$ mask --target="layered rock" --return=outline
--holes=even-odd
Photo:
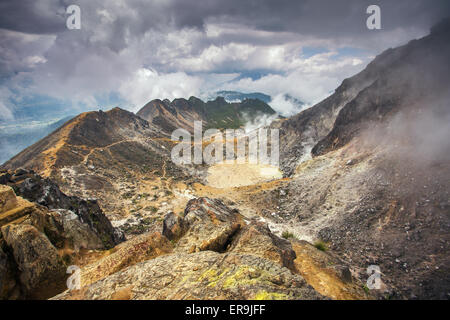
[[[2,227],[1,232],[7,246],[11,249],[13,257],[18,269],[21,288],[24,298],[41,298],[63,290],[65,286],[64,282],[66,267],[56,249],[51,243],[46,236],[31,225],[25,224],[19,225],[10,225]]]
[[[54,183],[31,172],[23,170],[19,170],[14,173],[5,172],[0,176],[1,182],[9,185],[0,184],[0,196],[2,207],[0,214],[1,235],[0,240],[0,298],[17,299],[31,298],[38,299],[48,298],[65,289],[66,270],[67,264],[77,259],[80,250],[105,249],[110,248],[121,240],[117,233],[97,205],[93,202],[84,201],[75,197],[69,197],[62,193]],[[19,193],[36,202],[31,202],[15,194],[13,188]],[[73,210],[63,209],[55,209],[63,207],[69,208]]]
[[[179,253],[163,256],[140,263],[108,277],[78,291],[67,292],[55,297],[55,299],[131,299],[135,300],[150,299],[262,299],[299,299],[303,300],[312,299],[319,299],[323,297],[313,290],[300,275],[293,274],[289,269],[280,266],[272,261],[255,256],[233,253],[222,254],[211,251],[204,251],[193,253]]]
[[[184,212],[183,222],[188,226],[184,235],[177,243],[175,250],[189,253],[208,250],[219,252],[225,252],[233,237],[245,223],[242,216],[236,210],[232,210],[225,206],[220,200],[205,198],[197,198],[189,201]]]
[[[81,285],[86,286],[108,276],[137,263],[151,259],[161,255],[167,254],[171,252],[173,247],[170,241],[159,233],[155,232],[156,233],[148,233],[140,235],[130,240],[120,244],[113,249],[106,252],[105,256],[82,269],[81,276]]]
[[[57,230],[53,233],[65,234],[70,238],[76,237],[76,233],[81,233],[86,235],[90,232],[94,232],[96,235],[89,235],[91,244],[82,247],[92,249],[105,248],[111,248],[117,244],[124,240],[124,235],[112,226],[109,220],[102,211],[96,200],[86,200],[73,196],[68,196],[60,190],[59,186],[54,183],[50,179],[44,178],[32,171],[20,169],[13,172],[8,172],[3,174],[1,183],[6,184],[14,189],[16,194],[30,201],[46,207],[49,209],[55,209],[51,218],[47,217],[50,225]],[[55,241],[62,241],[62,239],[55,239]],[[86,226],[90,229],[86,231]]]
[[[238,211],[230,209],[219,200],[206,198],[195,198],[187,204],[183,218],[169,213],[166,217],[164,233],[170,236],[174,245],[174,251],[164,236],[152,234],[144,235],[119,245],[116,251],[97,262],[83,268],[81,273],[84,286],[81,290],[68,291],[55,297],[55,299],[322,299],[323,297],[307,284],[294,267],[295,254],[289,242],[273,235],[265,225],[255,222],[248,226]]]

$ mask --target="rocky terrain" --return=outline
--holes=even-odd
[[[96,262],[95,267],[87,266],[82,271],[82,279],[91,279],[91,274],[102,268],[102,280],[92,281],[86,280],[82,289],[75,291],[67,291],[55,297],[55,299],[324,299],[320,291],[327,295],[327,290],[319,287],[316,290],[307,283],[297,268],[296,254],[291,243],[272,234],[266,225],[256,221],[246,221],[237,210],[231,210],[220,201],[206,198],[197,198],[189,202],[182,217],[169,212],[164,218],[163,241],[154,241],[147,251],[159,256],[152,259],[147,258],[143,261],[129,260],[126,266],[133,265],[118,272],[112,272],[110,263]],[[353,284],[351,275],[345,279],[345,265],[332,269],[323,272],[342,284],[338,290],[341,295],[363,298],[367,297],[361,287]],[[161,239],[161,234],[154,234],[151,239]],[[136,244],[123,243],[130,248],[135,248]],[[104,259],[117,260],[112,258],[114,253]],[[300,251],[303,244],[298,244]]]
[[[264,102],[250,99],[239,103],[227,103],[222,97],[206,103],[196,98],[151,101],[136,114],[121,109],[84,113],[67,122],[60,128],[6,162],[0,178],[1,193],[0,212],[0,292],[2,298],[109,299],[449,299],[450,189],[450,117],[448,84],[450,79],[450,24],[448,20],[433,28],[430,35],[379,55],[360,73],[346,80],[324,101],[290,118],[274,121],[271,127],[280,129],[280,171],[257,165],[250,167],[227,164],[178,166],[171,161],[170,151],[177,142],[170,139],[171,130],[180,127],[192,132],[193,120],[204,120],[205,127],[232,128],[243,126],[245,110],[273,113]],[[71,263],[81,267],[81,290],[65,290],[65,269]],[[367,268],[372,265],[380,266],[382,284],[380,289],[368,289]]]
[[[247,122],[255,121],[258,117],[267,116],[275,116],[276,112],[266,103],[257,99],[245,99],[241,102],[228,103],[223,97],[218,97],[214,100],[205,102],[195,97],[191,97],[187,100],[182,98],[171,101],[167,100],[153,100],[147,104],[137,112],[137,115],[151,123],[158,125],[167,132],[171,132],[178,128],[183,128],[193,133],[193,127],[194,121],[204,121],[203,125],[205,129],[210,128],[222,129],[227,128],[238,128],[242,126]]]
[[[334,94],[316,106],[282,123],[283,139],[289,140],[295,129],[303,143],[292,149],[283,149],[284,171],[291,179],[280,202],[280,216],[289,217],[282,220],[281,225],[291,225],[290,230],[299,237],[311,241],[319,239],[328,243],[331,248],[361,270],[357,271],[362,275],[369,264],[379,265],[383,274],[386,298],[430,298],[449,299],[449,277],[449,207],[450,147],[448,138],[450,131],[448,124],[450,95],[448,91],[450,46],[446,40],[449,30],[448,21],[433,29],[431,35],[419,40],[415,40],[402,47],[388,50],[379,56],[361,73],[343,82]],[[311,155],[304,154],[313,144]]]
[[[110,249],[125,240],[124,235],[119,231],[113,228],[109,220],[104,214],[95,201],[88,201],[66,195],[51,181],[43,178],[33,172],[18,169],[15,173],[2,172],[0,176],[0,226],[1,230],[0,245],[0,299],[48,298],[66,288],[66,269],[69,264],[79,263],[80,258],[89,250]]]

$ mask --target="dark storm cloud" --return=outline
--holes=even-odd
[[[56,33],[64,30],[65,26],[65,17],[64,15],[65,1],[16,0],[2,0],[0,3],[0,28],[20,32],[41,34]]]
[[[367,33],[366,23],[366,10],[369,5],[375,4],[380,6],[382,11],[383,29],[388,30],[400,27],[421,27],[428,28],[437,21],[450,14],[450,2],[445,0],[438,0],[434,1],[420,0],[395,1],[389,0],[341,0],[337,1],[319,0],[310,0],[298,1],[281,0],[277,1],[244,1],[232,16],[227,14],[228,9],[220,9],[228,18],[237,22],[243,22],[262,30],[283,31],[321,36],[355,35],[361,33]],[[222,5],[227,6],[230,2],[223,1]]]
[[[286,86],[292,86],[289,92],[293,96],[297,87],[302,87],[300,94],[312,92],[310,101],[335,88],[338,82],[357,71],[375,55],[390,46],[397,46],[417,37],[427,34],[431,26],[444,17],[450,15],[450,1],[446,0],[328,0],[151,0],[0,0],[0,81],[0,90],[17,83],[18,89],[0,91],[0,108],[10,92],[25,93],[21,83],[27,83],[27,90],[46,95],[63,97],[77,101],[81,97],[95,104],[95,96],[100,93],[107,94],[119,88],[127,98],[135,96],[139,104],[152,96],[145,93],[151,89],[158,98],[193,94],[191,87],[195,85],[199,91],[213,78],[221,84],[228,80],[226,73],[247,74],[260,71],[269,76],[247,83],[242,77],[237,78],[245,90],[272,90],[282,93]],[[309,46],[322,48],[331,55],[343,47],[362,49],[366,53],[364,57],[319,57],[306,61],[302,54],[302,49]],[[366,27],[366,8],[372,4],[380,5],[383,30],[369,31]],[[65,10],[71,3],[81,7],[81,30],[67,30]]]
[[[57,33],[65,28],[64,9],[70,4],[79,4],[83,9],[83,14],[91,14],[85,10],[94,10],[98,8],[129,8],[133,14],[121,16],[116,22],[118,28],[128,28],[136,34],[141,34],[153,28],[159,29],[169,25],[175,28],[193,27],[201,29],[207,20],[232,22],[242,24],[256,29],[270,31],[284,31],[317,36],[350,36],[368,32],[365,26],[366,8],[371,4],[379,4],[382,10],[383,29],[388,30],[400,27],[419,27],[428,28],[439,20],[450,14],[450,2],[446,0],[405,0],[401,1],[385,0],[342,0],[338,1],[314,0],[293,1],[289,0],[232,0],[224,1],[202,0],[188,0],[144,1],[140,0],[120,1],[20,0],[1,0],[0,5],[0,28],[31,33]]]

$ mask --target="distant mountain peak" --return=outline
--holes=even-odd
[[[228,102],[223,96],[218,96],[206,102],[192,95],[188,100],[182,98],[178,98],[168,103],[163,103],[158,99],[152,100],[137,112],[138,116],[150,122],[159,126],[168,133],[178,128],[186,128],[189,132],[193,130],[194,121],[204,121],[204,128],[216,128],[220,129],[231,128],[238,128],[244,126],[246,122],[252,121],[257,117],[263,115],[274,115],[277,113],[265,102],[253,97],[248,97],[240,102]]]

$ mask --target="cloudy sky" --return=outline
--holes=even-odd
[[[343,79],[363,69],[370,60],[387,48],[397,46],[427,34],[431,26],[450,13],[450,0],[426,0],[379,1],[351,0],[332,1],[312,0],[297,1],[277,0],[109,0],[1,0],[0,5],[0,122],[28,115],[37,118],[53,110],[76,113],[82,111],[116,106],[135,111],[153,98],[204,97],[217,90],[238,90],[244,92],[262,92],[273,96],[273,107],[286,114],[297,112],[282,98],[285,93],[310,104],[317,102],[325,97],[337,87]],[[367,6],[377,4],[381,9],[382,30],[368,30],[366,26]],[[69,30],[66,26],[66,7],[76,3],[81,9],[81,30]]]

